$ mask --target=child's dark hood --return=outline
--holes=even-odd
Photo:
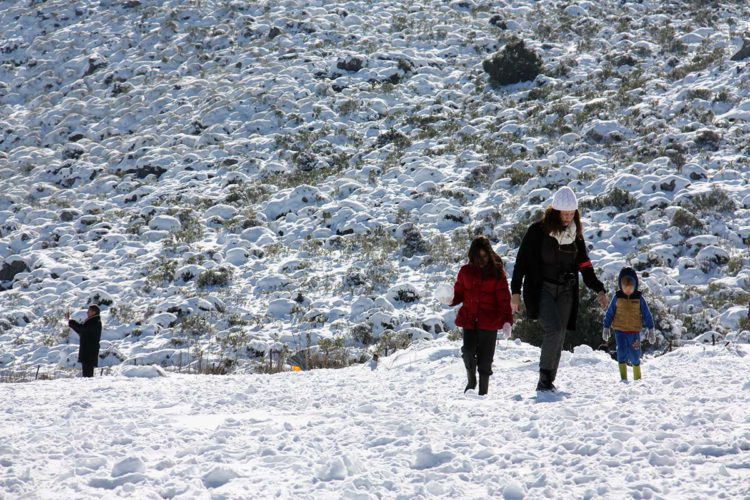
[[[621,292],[622,290],[622,281],[625,276],[631,277],[634,281],[635,287],[634,292],[638,292],[639,286],[639,282],[638,277],[636,272],[633,268],[629,267],[625,267],[619,272],[618,283],[618,287]]]

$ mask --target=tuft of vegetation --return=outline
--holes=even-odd
[[[614,207],[620,212],[626,212],[632,210],[638,206],[637,201],[632,195],[620,188],[616,187],[605,194],[601,195],[589,200],[582,201],[580,204],[582,209],[591,210],[600,210],[607,207]]]
[[[505,85],[534,80],[542,71],[543,65],[541,57],[534,51],[527,48],[523,40],[517,39],[512,40],[493,56],[483,62],[483,70],[489,74],[490,82],[495,85]]]
[[[703,232],[703,223],[692,213],[684,209],[680,208],[674,212],[671,222],[672,226],[677,228],[680,234],[685,237],[694,236]]]
[[[214,286],[227,286],[231,280],[232,272],[229,268],[221,267],[217,268],[204,271],[199,276],[196,283],[199,288],[204,288]]]
[[[686,209],[693,213],[715,214],[730,213],[734,212],[737,207],[735,202],[726,191],[719,187],[713,186],[710,191],[693,195],[685,205]]]

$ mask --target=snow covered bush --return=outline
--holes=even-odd
[[[637,207],[637,200],[626,191],[618,187],[616,187],[606,193],[585,201],[580,201],[581,208],[586,209],[600,210],[607,207],[614,207],[620,212],[627,212]]]
[[[516,39],[509,42],[497,53],[490,58],[483,61],[483,70],[489,74],[491,83],[498,85],[505,85],[533,80],[541,73],[543,65],[540,56],[534,51],[526,48],[524,40]]]
[[[716,214],[733,212],[737,209],[737,204],[725,190],[719,187],[713,186],[709,191],[698,193],[693,195],[685,200],[685,207],[693,213]]]
[[[671,225],[677,228],[680,234],[685,237],[693,236],[702,233],[703,229],[703,223],[692,213],[679,207],[674,213],[671,220]]]
[[[225,286],[229,284],[232,276],[232,271],[226,267],[217,267],[219,268],[207,270],[200,274],[196,283],[199,288],[204,288],[214,286]]]

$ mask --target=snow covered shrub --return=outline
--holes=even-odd
[[[392,283],[398,275],[398,269],[390,260],[382,257],[380,257],[373,260],[369,261],[365,270],[365,274],[369,279],[370,284],[369,289],[374,290]]]
[[[580,345],[587,345],[596,350],[602,343],[602,337],[601,337],[603,313],[599,305],[596,295],[586,287],[580,286],[579,293],[580,297],[575,331],[567,333],[564,345],[564,349],[571,350]]]
[[[527,181],[534,177],[534,175],[530,173],[525,172],[517,168],[513,167],[506,170],[504,174],[505,177],[508,177],[512,186],[524,185]]]
[[[342,281],[342,288],[345,290],[355,290],[361,287],[365,287],[368,285],[368,281],[366,275],[362,272],[358,270],[350,268],[347,272]]]
[[[693,141],[696,147],[702,150],[714,151],[714,152],[719,150],[721,141],[721,136],[717,132],[710,130],[700,130],[696,135],[695,139]]]
[[[481,187],[489,187],[494,182],[497,170],[497,166],[486,163],[471,170],[465,179],[466,184],[473,189]]]
[[[408,222],[401,231],[403,241],[402,254],[405,257],[412,257],[417,254],[422,254],[426,253],[428,246],[417,226]]]
[[[393,287],[388,290],[387,296],[391,302],[398,302],[407,304],[419,301],[421,297],[420,296],[417,289],[413,285],[406,283],[400,284]]]
[[[372,330],[372,326],[368,323],[360,323],[352,327],[350,331],[350,337],[357,342],[365,346],[368,346],[372,344],[374,339]]]
[[[345,346],[344,337],[340,336],[330,338],[323,338],[318,343],[318,349],[310,358],[310,368],[338,368],[345,367],[350,365],[348,349]]]
[[[711,282],[708,286],[702,301],[709,307],[719,310],[734,306],[743,305],[750,303],[750,293],[744,291],[731,286],[727,286],[721,282]]]
[[[746,331],[750,330],[750,309],[748,315],[749,316],[740,319],[739,322],[738,329],[743,332]]]
[[[397,333],[391,330],[386,330],[380,337],[376,349],[377,354],[387,356],[400,349],[404,349],[410,345],[411,341],[408,335],[402,332]]]
[[[710,245],[700,250],[695,258],[701,269],[704,273],[708,273],[718,267],[726,265],[730,259],[729,253],[724,249],[717,246]]]
[[[524,317],[515,321],[512,330],[513,338],[517,338],[529,344],[539,347],[542,345],[543,337],[543,331],[541,325],[538,320],[533,320],[527,319],[524,315]]]
[[[217,267],[219,268],[207,270],[200,274],[196,283],[199,288],[204,288],[212,286],[226,286],[231,279],[232,273],[230,269],[223,267]]]
[[[109,317],[118,323],[123,324],[129,324],[137,322],[135,311],[132,305],[125,303],[126,304],[121,303],[121,304],[113,306],[109,309]]]
[[[719,187],[714,186],[710,191],[693,195],[686,204],[685,208],[694,213],[718,214],[725,213],[730,213],[736,210],[736,204],[732,198],[728,195],[726,191]]]
[[[197,241],[203,237],[203,227],[200,218],[193,209],[181,209],[179,210],[169,210],[167,215],[175,215],[180,222],[181,226],[180,230],[176,232],[174,236],[176,242],[187,243],[191,243]]]
[[[711,318],[710,319],[704,310],[683,316],[683,338],[687,339],[691,339],[713,328]]]
[[[688,49],[687,45],[683,42],[680,39],[677,35],[675,28],[667,22],[663,27],[655,31],[655,36],[657,44],[661,45],[664,51],[668,53],[680,54],[685,54]]]
[[[541,220],[543,216],[542,210],[538,210],[533,213],[526,213],[524,217],[520,218],[508,229],[502,234],[502,239],[510,248],[518,248],[530,225],[535,222]]]
[[[371,259],[376,257],[390,254],[399,248],[399,243],[393,235],[382,226],[379,226],[364,234],[356,234],[350,240],[353,252],[360,248],[363,256]]]
[[[474,236],[470,227],[465,227],[454,230],[449,238],[443,234],[438,234],[428,239],[428,254],[429,258],[424,262],[428,265],[435,264],[452,265],[461,262],[465,257],[468,251],[469,246]]]
[[[712,95],[712,91],[707,88],[694,88],[696,89],[691,89],[687,91],[686,98],[692,100],[696,99],[709,100]]]
[[[411,141],[406,135],[401,132],[392,128],[387,131],[379,135],[377,139],[377,143],[380,148],[388,144],[394,144],[398,148],[405,148],[411,146]]]
[[[191,314],[182,317],[179,326],[181,333],[190,337],[196,337],[207,336],[213,332],[213,325],[205,315]]]
[[[631,194],[618,187],[616,187],[605,194],[600,195],[592,199],[581,201],[581,207],[587,209],[600,210],[607,207],[614,207],[620,212],[627,212],[637,207],[637,201]]]
[[[490,58],[483,61],[483,68],[485,72],[489,74],[491,83],[498,85],[506,85],[526,81],[534,80],[542,71],[542,61],[538,54],[532,50],[526,48],[523,40],[517,39],[509,42],[497,53]]]
[[[673,81],[679,80],[694,72],[703,71],[715,63],[720,63],[723,58],[723,48],[719,48],[717,47],[709,52],[695,55],[688,63],[681,65],[676,68],[669,74],[669,78]]]
[[[228,195],[225,197],[224,202],[232,205],[241,206],[255,205],[263,202],[269,199],[276,191],[274,187],[264,184],[253,184],[248,186],[242,185],[236,185],[231,188]]]
[[[685,237],[693,236],[697,234],[701,234],[703,231],[703,223],[694,215],[685,209],[679,208],[674,213],[671,220],[671,225],[677,228],[680,234]]]
[[[147,272],[146,284],[150,287],[154,287],[167,285],[174,281],[177,267],[177,261],[174,259],[169,259],[162,257],[153,264]]]

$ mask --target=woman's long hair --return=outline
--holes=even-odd
[[[470,246],[468,254],[469,263],[474,266],[482,270],[483,274],[487,275],[491,275],[499,279],[505,276],[503,264],[501,258],[493,249],[491,243],[487,237],[483,236],[475,237]],[[488,257],[488,261],[487,266],[483,268],[479,258],[479,254],[483,249]]]
[[[561,216],[561,212],[549,206],[545,212],[542,221],[544,232],[549,235],[549,234],[562,232],[565,228],[562,222]],[[583,233],[579,210],[575,210],[574,221],[576,228],[576,237],[583,240]]]

